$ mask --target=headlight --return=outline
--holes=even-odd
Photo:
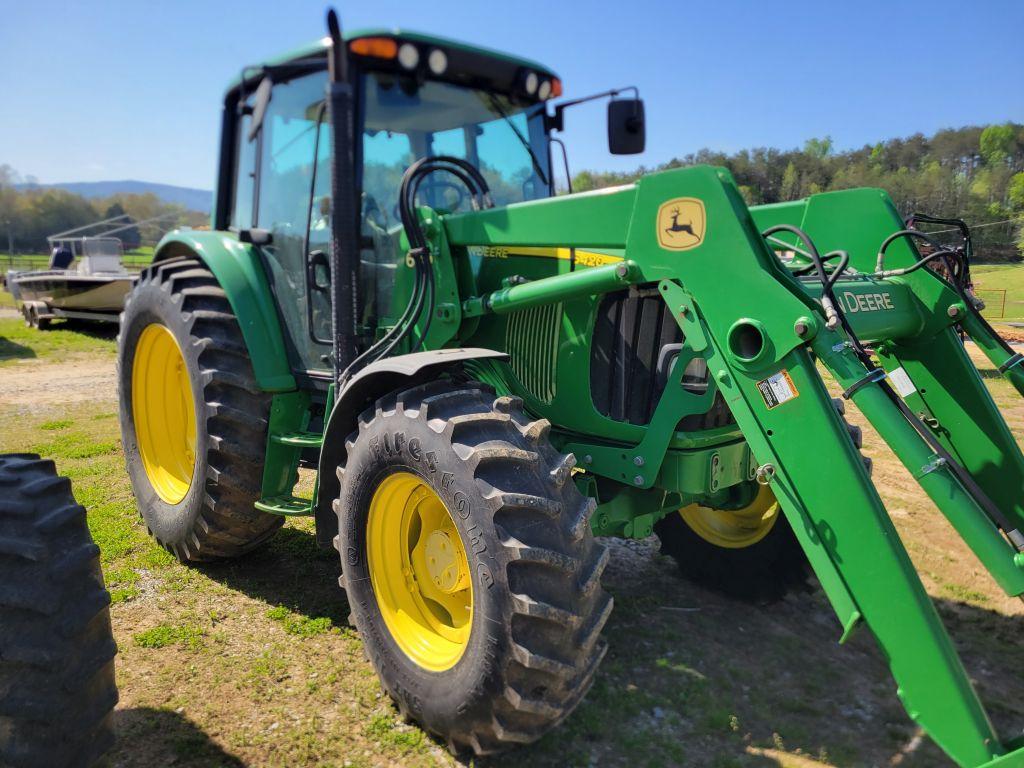
[[[537,74],[533,72],[529,72],[525,79],[525,89],[528,95],[532,96],[536,93],[538,85],[538,78]]]
[[[404,43],[399,48],[397,57],[400,64],[407,69],[413,69],[419,64],[419,51],[415,46],[409,43]]]
[[[447,56],[443,50],[434,48],[428,55],[428,65],[431,72],[435,75],[440,75],[444,73],[447,67]]]

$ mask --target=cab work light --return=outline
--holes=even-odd
[[[353,40],[349,44],[349,48],[352,53],[356,55],[365,56],[383,59],[395,59],[398,54],[398,44],[394,39],[382,37],[367,37]]]

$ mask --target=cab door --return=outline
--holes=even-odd
[[[299,378],[328,379],[332,370],[331,347],[330,275],[328,257],[330,238],[330,132],[324,104],[326,74],[321,71],[274,84],[256,137],[250,142],[248,135],[251,118],[244,119],[241,124],[234,224],[240,228],[252,227],[270,232],[270,243],[258,247],[282,323],[292,369]],[[241,199],[248,191],[253,201],[248,207]]]

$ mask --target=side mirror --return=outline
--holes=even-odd
[[[612,99],[608,104],[607,116],[608,120],[608,139],[609,151],[613,154],[622,155],[643,153],[645,146],[645,131],[644,104],[642,100],[638,99]]]
[[[321,250],[315,250],[308,255],[308,267],[310,288],[326,293],[329,289],[331,283],[330,268],[326,253]]]
[[[240,242],[260,246],[264,246],[272,244],[273,240],[273,235],[271,231],[267,229],[255,228],[244,228],[238,230],[238,238]]]

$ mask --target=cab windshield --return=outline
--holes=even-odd
[[[393,314],[392,297],[400,253],[398,239],[402,228],[398,212],[398,199],[402,175],[413,162],[424,157],[447,155],[467,160],[481,171],[489,186],[494,203],[500,206],[549,196],[551,190],[543,103],[523,109],[501,95],[435,81],[418,83],[386,73],[367,72],[362,75],[363,115],[362,165],[363,317],[370,327]],[[466,187],[444,171],[436,171],[420,184],[417,203],[448,212],[464,212],[472,209]]]
[[[490,186],[493,200],[498,206],[549,196],[549,177],[547,145],[543,122],[543,103],[523,110],[501,95],[433,81],[419,83],[389,74],[371,72],[363,75],[363,194],[389,215],[395,210],[402,175],[411,163],[423,157],[449,155],[465,159],[479,168]],[[455,179],[440,173],[423,185],[420,203],[452,211],[469,209],[469,201]]]

